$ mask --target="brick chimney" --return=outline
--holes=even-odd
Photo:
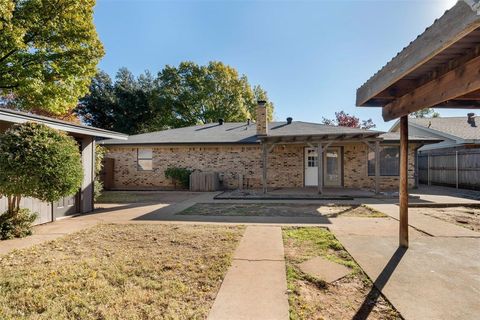
[[[467,123],[469,123],[472,127],[476,127],[475,118],[475,113],[468,113],[467,116]]]
[[[256,120],[256,131],[257,135],[264,135],[262,136],[268,135],[268,123],[267,116],[266,101],[262,100],[258,100],[260,101],[257,101]]]

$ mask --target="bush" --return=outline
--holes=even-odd
[[[177,183],[184,189],[189,189],[190,179],[190,174],[193,172],[190,170],[185,168],[181,168],[173,167],[165,170],[165,176],[168,178],[173,180],[174,185],[175,189],[177,187]]]
[[[27,236],[32,234],[32,225],[36,218],[37,218],[37,214],[31,212],[27,209],[20,209],[14,214],[7,212],[0,214],[0,239],[3,240],[15,238],[19,238]]]
[[[20,199],[25,196],[33,197],[46,202],[54,202],[65,196],[75,194],[81,185],[83,178],[83,171],[80,153],[78,145],[73,138],[64,133],[41,124],[28,122],[23,124],[14,125],[4,133],[0,135],[0,193],[7,198],[9,213],[14,214],[19,211]]]

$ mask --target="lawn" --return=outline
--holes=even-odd
[[[100,225],[60,239],[0,257],[0,319],[24,318],[35,319],[202,319],[206,318],[230,263],[233,252],[243,232],[241,227],[153,225]]]
[[[307,204],[267,203],[198,203],[178,214],[183,215],[228,216],[273,216],[296,217],[322,217],[333,218],[342,216],[371,217],[386,217],[384,214],[362,205],[329,205]]]
[[[368,319],[401,319],[401,317],[374,287],[372,290],[372,283],[331,232],[324,228],[306,227],[299,228],[289,227],[283,229],[283,234],[287,274],[287,283],[289,291],[290,319],[294,320],[301,319]],[[320,256],[332,261],[346,266],[352,270],[350,274],[332,283],[327,283],[304,273],[298,268],[298,264],[316,256]]]

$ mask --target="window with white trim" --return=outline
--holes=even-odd
[[[400,160],[400,148],[397,146],[380,146],[380,176],[399,176]],[[369,151],[368,156],[368,176],[375,176],[375,151]]]
[[[140,171],[149,171],[153,170],[153,150],[150,148],[141,148],[137,149],[137,170]]]

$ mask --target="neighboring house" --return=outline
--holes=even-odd
[[[28,198],[22,199],[21,206],[29,209],[39,214],[35,224],[39,224],[53,221],[57,218],[68,215],[91,212],[94,208],[94,182],[95,142],[95,138],[107,138],[126,139],[126,135],[86,126],[74,124],[67,122],[41,116],[0,108],[0,132],[3,132],[14,124],[29,122],[41,123],[53,128],[66,132],[78,142],[81,153],[84,176],[83,182],[79,191],[76,195],[64,198],[53,204],[42,202],[36,199]],[[5,211],[7,206],[5,197],[0,199],[0,212]]]
[[[260,103],[257,109],[257,122],[227,123],[222,122],[167,130],[130,136],[127,140],[107,140],[100,142],[108,148],[107,158],[113,159],[109,180],[109,188],[118,190],[147,189],[168,189],[173,187],[172,181],[165,177],[164,172],[168,167],[178,167],[220,173],[223,185],[225,189],[275,187],[294,188],[320,185],[330,187],[361,188],[374,189],[376,185],[375,168],[375,144],[378,143],[380,166],[378,181],[378,188],[384,190],[397,188],[399,171],[399,135],[390,133],[386,134],[375,131],[294,121],[290,118],[285,122],[277,122],[267,123],[265,107]],[[415,184],[415,151],[425,144],[439,141],[431,138],[411,137],[409,183],[412,188]],[[322,155],[320,164],[318,160],[319,151]]]
[[[478,121],[473,113],[469,113],[464,117],[413,118],[409,120],[409,132],[414,135],[419,135],[427,137],[442,139],[443,141],[438,143],[426,145],[419,149],[418,159],[419,177],[419,183],[442,185],[459,188],[480,189],[480,121]],[[399,132],[398,120],[389,131],[391,132]]]
[[[443,141],[438,143],[425,145],[419,151],[423,152],[432,151],[450,151],[476,148],[480,148],[480,121],[475,119],[474,113],[470,113],[464,117],[448,117],[426,118],[413,118],[409,119],[409,134],[442,139]],[[399,132],[399,120],[392,127],[388,132]]]

